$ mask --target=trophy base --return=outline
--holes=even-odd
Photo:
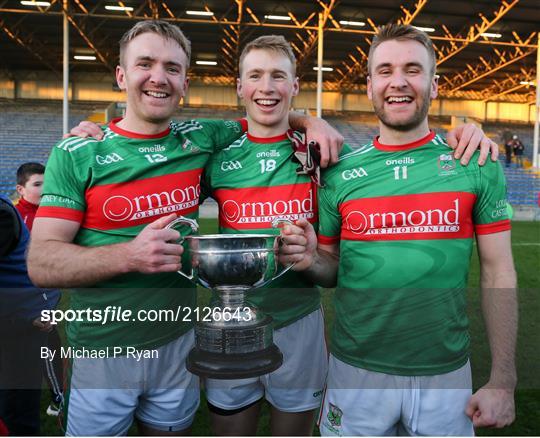
[[[255,377],[269,373],[280,367],[283,361],[283,355],[274,343],[271,346],[263,350],[251,353],[229,355],[210,353],[203,351],[196,347],[190,351],[186,363],[187,369],[194,374],[204,377],[216,379],[238,379]]]

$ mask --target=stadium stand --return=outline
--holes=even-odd
[[[503,166],[507,180],[508,192],[508,201],[512,206],[533,207],[538,205],[538,198],[540,191],[540,174],[531,169],[527,169],[512,167],[507,168]],[[504,160],[504,156],[500,159]]]
[[[3,110],[0,116],[0,142],[2,149],[0,164],[0,192],[11,196],[15,190],[15,173],[18,166],[27,161],[37,161],[45,164],[51,148],[62,136],[62,106],[60,101],[35,100],[21,99],[17,100],[1,99],[0,104]],[[540,175],[529,169],[511,167],[505,169],[508,185],[509,202],[516,207],[530,208],[537,205],[540,188]],[[355,148],[372,140],[378,131],[376,119],[372,113],[352,117],[346,114],[330,114],[325,117],[344,137],[346,142]],[[191,106],[179,109],[174,116],[178,120],[188,120],[196,118],[213,118],[238,119],[244,115],[243,109],[234,107],[207,107]],[[506,132],[516,133],[526,146],[525,156],[530,159],[532,155],[532,128],[521,125],[487,124],[483,128],[501,145]],[[96,102],[78,102],[70,106],[70,126],[75,126],[82,120],[87,119],[95,109],[107,107],[108,103]],[[122,105],[117,105],[116,111],[121,115]],[[442,131],[435,122],[437,132]],[[442,119],[440,125],[445,125]]]
[[[533,151],[533,139],[534,131],[531,125],[497,122],[499,123],[484,123],[482,126],[485,132],[495,141],[499,144],[501,153],[500,157],[506,176],[508,188],[508,201],[512,206],[525,209],[538,208],[538,199],[540,191],[540,172],[533,170],[531,166]],[[525,163],[524,168],[517,167],[514,163],[509,167],[504,166],[505,157],[504,152],[504,142],[513,135],[517,135],[525,147],[524,153]]]
[[[16,100],[6,99],[0,99],[2,110],[0,117],[0,143],[2,150],[0,161],[0,192],[7,195],[12,195],[15,190],[15,173],[19,165],[28,161],[36,161],[45,164],[51,148],[62,136],[62,103],[58,101],[20,99]],[[228,107],[218,108],[188,107],[180,109],[175,115],[178,120],[187,120],[195,118],[223,118],[235,119],[243,117],[243,110]],[[80,102],[70,105],[70,116],[69,127],[74,126],[83,120],[88,119],[89,115],[98,108],[105,108],[110,103],[94,102]],[[121,105],[117,110],[122,110]]]
[[[517,124],[511,123],[483,123],[482,126],[486,133],[495,141],[500,145],[503,146],[508,136],[517,135],[525,147],[524,154],[525,159],[531,162],[533,153],[534,131],[532,125]]]
[[[368,124],[364,122],[354,121],[349,121],[338,118],[331,118],[327,120],[344,136],[346,143],[353,147],[358,147],[371,141],[377,133],[378,129],[376,124]]]
[[[62,136],[62,103],[57,101],[28,100],[24,99],[17,100],[1,99],[0,104],[2,111],[0,117],[0,143],[2,150],[0,161],[0,192],[10,196],[15,190],[15,178],[16,170],[20,164],[29,161],[36,161],[45,164],[51,148]],[[78,102],[70,107],[70,125],[74,126],[87,117],[101,103],[97,102],[86,103]]]

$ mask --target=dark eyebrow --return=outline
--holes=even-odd
[[[422,70],[423,70],[423,67],[421,63],[417,62],[410,62],[404,65],[406,66],[404,67],[408,68],[412,67],[416,67]],[[384,68],[392,67],[393,65],[394,64],[387,62],[389,63],[382,63],[376,66],[375,69],[378,70]]]
[[[157,59],[151,56],[146,55],[144,56],[140,56],[136,58],[137,63],[138,62],[143,61],[148,61],[153,62]],[[173,61],[168,61],[164,63],[168,66],[174,66],[181,70],[183,70],[183,65],[180,63]]]
[[[150,56],[139,56],[135,59],[138,61],[153,61],[156,59]]]
[[[264,70],[259,68],[255,68],[250,70],[249,70],[246,72],[247,74],[252,73],[259,73],[263,71]],[[274,69],[270,72],[273,73],[278,73],[287,74],[287,72],[283,70],[278,69]]]
[[[390,63],[382,63],[375,66],[375,68],[376,70],[384,68],[390,67],[393,65]]]
[[[406,64],[406,67],[416,67],[420,69],[421,70],[423,70],[423,65],[421,63],[415,62],[411,62]]]

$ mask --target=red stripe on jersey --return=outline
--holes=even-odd
[[[81,223],[83,220],[84,212],[77,210],[63,207],[49,206],[40,206],[36,214],[36,217],[43,217],[63,219],[75,221]]]
[[[286,219],[292,221],[304,218],[313,224],[317,220],[317,206],[316,187],[310,182],[305,183],[267,187],[260,187],[225,189],[217,189],[213,195],[219,205],[219,219],[221,227],[242,230],[271,228],[274,219]]]
[[[337,236],[330,237],[322,235],[318,235],[318,243],[328,245],[332,245],[339,242],[341,237]]]
[[[487,224],[475,224],[475,232],[477,235],[481,235],[497,233],[509,230],[511,229],[511,224],[510,220],[504,220],[496,222]]]
[[[130,227],[151,222],[164,215],[175,213],[184,215],[197,211],[199,202],[201,168],[177,173],[126,182],[94,186],[87,190],[85,195],[88,208],[86,212],[83,227],[102,230],[106,230]]]
[[[430,133],[424,137],[420,139],[413,142],[401,145],[391,145],[381,144],[379,141],[379,136],[376,137],[374,141],[374,146],[379,150],[389,152],[401,151],[413,149],[421,146],[431,141],[436,135],[434,131],[430,131]]]
[[[472,238],[473,234],[472,211],[477,196],[467,192],[440,192],[436,193],[415,194],[350,200],[340,205],[340,211],[342,218],[341,238],[347,240],[376,241],[399,240],[422,240],[468,238]]]

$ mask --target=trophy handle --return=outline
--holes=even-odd
[[[179,217],[167,225],[165,228],[169,228],[174,229],[175,226],[179,224],[188,225],[194,233],[198,232],[199,227],[197,221],[193,219],[187,218],[183,216],[179,216]],[[194,271],[193,266],[191,266],[190,273],[186,274],[180,270],[176,271],[187,279],[193,282],[194,276]],[[185,238],[181,235],[178,241],[179,244],[183,244]]]
[[[272,223],[272,228],[278,228],[282,224],[286,224],[293,225],[293,222],[287,219],[277,218]],[[288,265],[280,272],[273,277],[264,284],[266,284],[280,277],[289,271],[296,263],[296,262]],[[277,253],[279,246],[283,240],[281,236],[277,236],[274,243],[275,248]],[[276,257],[275,261],[276,269],[276,273],[279,263]]]

